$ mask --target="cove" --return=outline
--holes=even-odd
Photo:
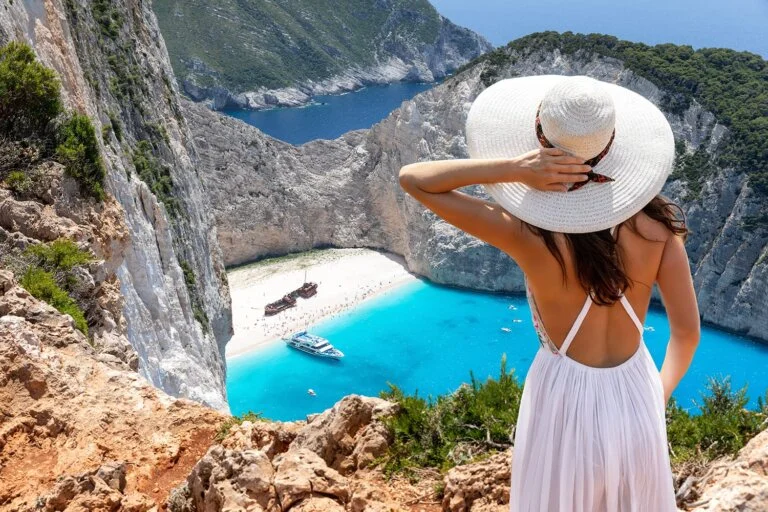
[[[408,393],[418,392],[423,397],[450,393],[470,379],[470,369],[478,380],[499,376],[502,354],[506,354],[508,370],[513,369],[521,383],[539,345],[530,317],[530,312],[524,295],[489,294],[438,285],[419,279],[387,291],[337,316],[309,326],[309,331],[326,337],[346,355],[341,361],[323,360],[295,350],[278,340],[259,349],[228,360],[227,393],[232,414],[239,415],[249,411],[260,412],[267,418],[284,421],[304,419],[307,414],[324,411],[344,396],[353,393],[375,397],[392,382]],[[733,390],[748,384],[749,405],[752,409],[768,387],[768,344],[702,325],[702,337],[690,369],[673,394],[682,407],[697,411],[693,401],[704,392],[708,377],[730,377]],[[663,309],[652,305],[645,322],[645,341],[659,369],[663,360],[669,335],[669,326]],[[316,391],[316,396],[307,395],[308,387]]]
[[[261,130],[268,135],[295,145],[299,145],[315,139],[334,139],[351,130],[369,128],[386,117],[404,101],[409,100],[417,94],[431,88],[441,82],[437,81],[432,83],[404,82],[382,85],[372,85],[353,92],[337,95],[316,96],[313,102],[305,106],[292,108],[278,108],[258,111],[242,110],[222,110],[223,113],[239,119]]]

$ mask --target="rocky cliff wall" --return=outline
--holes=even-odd
[[[411,270],[435,281],[484,290],[523,292],[522,272],[506,255],[445,223],[402,192],[396,177],[402,165],[422,160],[468,157],[464,133],[465,117],[475,97],[493,81],[513,76],[539,74],[584,74],[630,88],[659,104],[665,92],[614,58],[597,55],[568,56],[555,52],[534,52],[492,72],[484,61],[407,102],[370,130],[353,131],[333,141],[314,141],[295,148],[266,136],[256,129],[185,102],[184,107],[205,164],[204,182],[211,199],[226,263],[232,264],[324,245],[381,248],[404,255]],[[693,194],[684,178],[673,175],[662,192],[683,206],[692,234],[687,245],[703,320],[725,328],[768,340],[768,316],[764,315],[768,293],[768,234],[765,229],[744,230],[744,220],[759,213],[760,204],[747,183],[746,174],[731,168],[715,168],[698,193]],[[682,114],[666,112],[683,156],[701,148],[712,156],[728,130],[694,100]],[[468,187],[468,191],[487,198],[479,187]]]
[[[28,42],[45,65],[54,69],[61,78],[63,99],[68,108],[89,115],[101,136],[99,142],[108,173],[106,190],[116,199],[115,209],[125,233],[101,244],[109,251],[90,245],[99,257],[107,258],[106,270],[119,288],[117,315],[97,336],[130,342],[137,355],[140,374],[171,395],[187,397],[226,411],[224,347],[231,334],[231,310],[227,282],[211,216],[197,173],[197,155],[181,113],[167,53],[149,4],[141,1],[119,2],[92,2],[73,0],[30,0],[5,3],[0,11],[0,44],[12,39]],[[28,231],[28,218],[22,218],[11,230]],[[74,216],[74,205],[59,204],[64,216]],[[14,208],[36,208],[28,202]],[[49,242],[43,235],[34,238]]]

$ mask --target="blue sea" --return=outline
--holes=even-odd
[[[249,411],[262,412],[265,417],[284,421],[304,419],[307,414],[325,410],[345,395],[353,393],[376,396],[392,382],[408,393],[416,392],[424,398],[452,392],[463,382],[470,382],[470,371],[480,380],[499,375],[502,355],[506,354],[508,370],[513,369],[521,383],[539,345],[530,317],[530,312],[524,295],[505,295],[477,292],[437,285],[420,279],[390,290],[363,302],[354,309],[309,327],[309,331],[330,339],[346,355],[341,361],[325,360],[305,354],[278,341],[263,348],[228,360],[227,390],[232,414],[239,415]],[[747,384],[752,407],[768,387],[768,345],[746,338],[704,326],[701,341],[690,369],[673,394],[680,405],[696,412],[694,402],[705,389],[708,377],[730,376],[733,390]],[[644,338],[657,366],[661,367],[669,335],[669,326],[663,309],[652,307],[647,316]],[[315,397],[306,393],[310,387],[317,393]]]
[[[398,82],[393,84],[369,86],[356,91],[340,95],[317,96],[311,104],[296,108],[278,108],[260,111],[231,110],[222,112],[256,127],[275,138],[297,145],[316,139],[334,139],[351,130],[369,128],[385,118],[405,101],[439,83]]]
[[[669,43],[689,45],[695,48],[719,47],[752,52],[768,58],[768,2],[764,0],[645,0],[641,1],[591,0],[570,1],[560,0],[538,0],[534,2],[515,2],[508,0],[481,0],[470,2],[463,0],[430,0],[440,13],[458,24],[469,28],[483,35],[494,45],[504,45],[513,40],[534,32],[552,30],[560,32],[569,31],[580,33],[600,33],[612,35],[622,39],[649,44]]]

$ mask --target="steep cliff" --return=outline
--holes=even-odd
[[[0,44],[14,39],[30,43],[40,60],[60,76],[64,103],[69,109],[86,114],[96,126],[100,151],[107,169],[107,209],[89,209],[70,194],[53,202],[57,217],[95,231],[109,218],[116,227],[97,239],[79,237],[104,263],[99,279],[113,286],[109,320],[100,323],[94,338],[97,344],[130,344],[138,355],[138,370],[155,385],[173,395],[191,398],[226,411],[223,349],[232,332],[229,293],[214,228],[197,173],[197,157],[180,110],[171,67],[150,6],[144,2],[30,0],[5,3],[0,11]],[[4,194],[4,239],[9,246],[45,241],[72,234],[66,231],[33,230],[34,212],[43,219],[49,209],[33,201],[19,201]]]
[[[677,94],[663,89],[616,57],[593,50],[574,51],[553,47],[543,48],[518,42],[481,59],[444,83],[408,101],[371,129],[351,132],[333,141],[314,141],[295,148],[266,136],[252,127],[185,102],[184,107],[207,170],[202,177],[212,202],[225,260],[229,264],[326,245],[381,248],[404,255],[411,270],[438,282],[486,290],[523,292],[523,280],[519,268],[503,253],[461,232],[436,217],[402,192],[396,178],[401,166],[418,160],[468,157],[463,128],[470,104],[484,88],[505,77],[537,74],[584,74],[628,87],[661,106],[673,128],[678,146],[677,169],[662,191],[683,206],[692,234],[687,244],[703,319],[716,325],[768,340],[768,316],[764,315],[768,293],[768,230],[761,216],[765,202],[756,191],[761,175],[750,167],[752,160],[718,158],[733,150],[731,130],[693,96],[682,102]],[[469,191],[484,196],[480,187],[468,187]],[[589,39],[580,35],[585,48]]]
[[[303,0],[291,2],[256,0],[247,2],[221,1],[212,6],[202,1],[157,0],[154,5],[176,74],[186,93],[196,100],[210,99],[214,108],[234,107],[256,109],[277,106],[295,106],[309,102],[314,95],[340,93],[372,84],[388,83],[402,80],[431,81],[441,78],[477,56],[494,48],[482,36],[454,24],[439,14],[427,0],[359,0],[333,1]]]

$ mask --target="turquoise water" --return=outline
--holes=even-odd
[[[222,112],[233,117],[238,118],[272,136],[295,145],[301,144],[316,139],[334,139],[351,130],[368,128],[385,118],[403,102],[439,83],[419,83],[402,82],[380,86],[369,86],[354,92],[340,95],[317,96],[312,104],[298,108],[279,108],[261,111],[232,110]]]
[[[310,331],[329,338],[346,355],[341,361],[323,360],[288,347],[279,341],[264,348],[229,360],[227,388],[232,413],[238,415],[248,411],[261,412],[268,418],[285,421],[303,419],[307,414],[324,410],[346,395],[353,393],[375,396],[391,382],[410,393],[418,390],[420,397],[452,392],[463,382],[469,382],[470,369],[478,379],[498,376],[502,354],[507,353],[507,369],[513,368],[521,382],[539,346],[525,297],[481,293],[435,285],[423,280],[417,280],[384,293],[341,315],[309,327]],[[768,345],[704,326],[700,344],[690,369],[673,395],[683,407],[691,407],[705,387],[708,376],[730,375],[733,388],[747,384],[752,407],[768,386]],[[662,309],[652,307],[646,320],[645,341],[657,365],[661,367],[670,328]],[[307,395],[308,387],[316,391],[316,396]]]

